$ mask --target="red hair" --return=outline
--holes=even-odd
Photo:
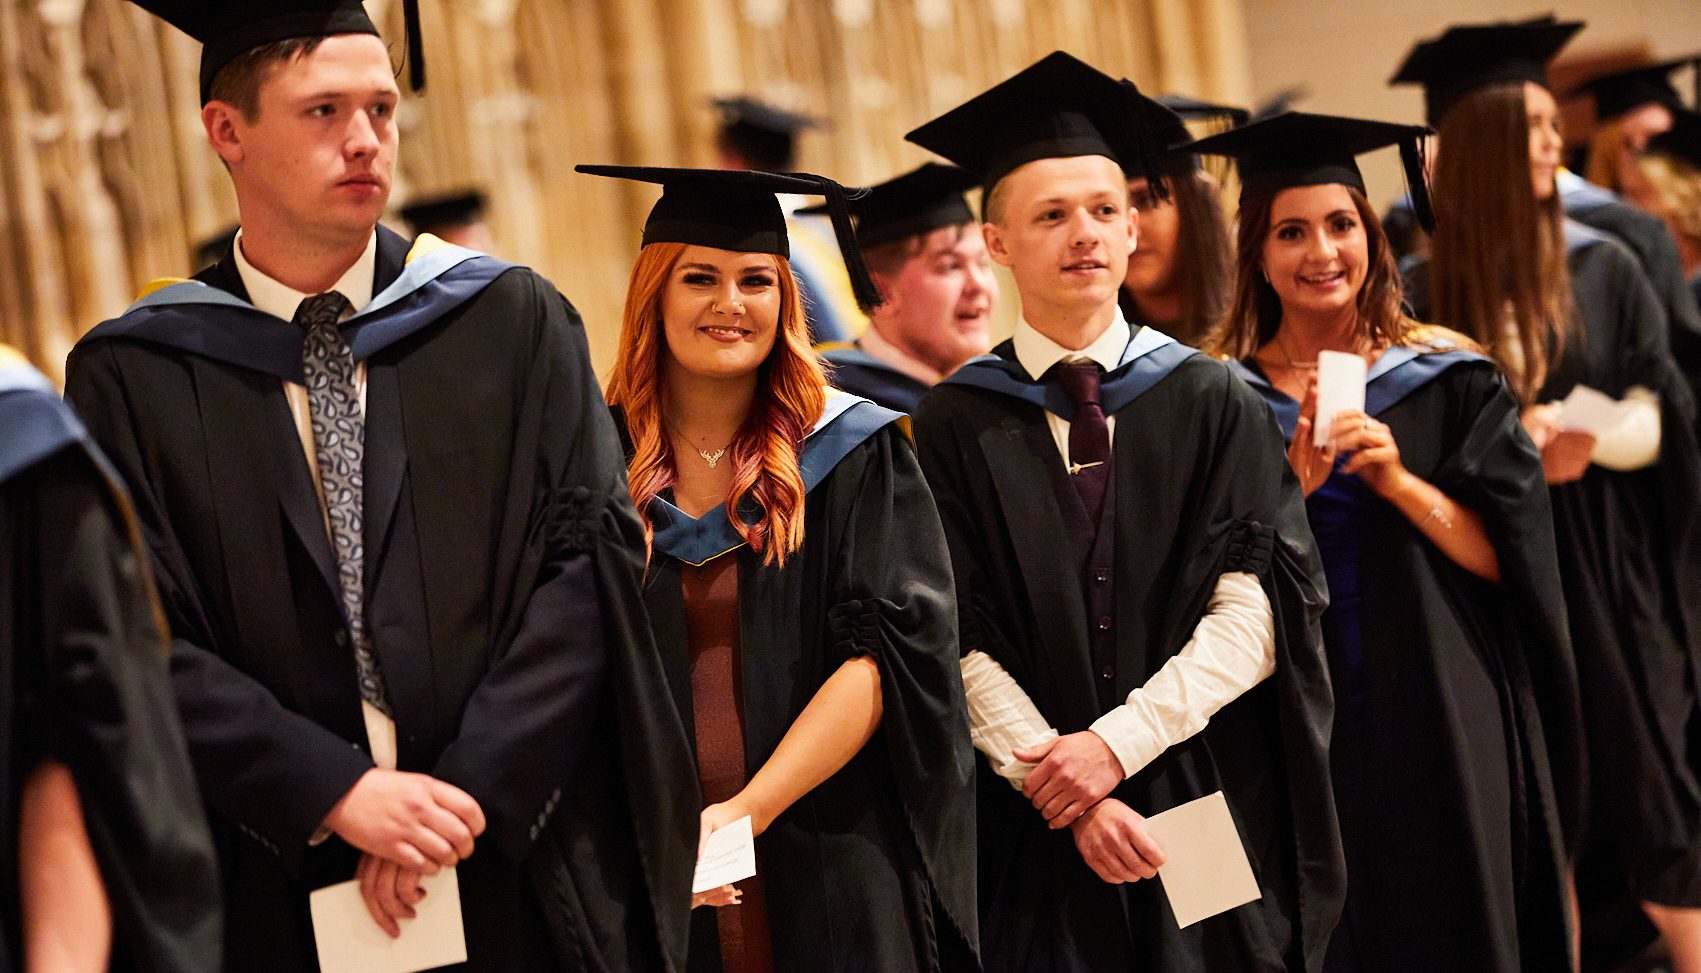
[[[786,259],[776,255],[781,302],[777,336],[767,360],[759,367],[758,387],[752,408],[727,451],[736,471],[724,503],[727,515],[741,539],[763,555],[765,563],[778,566],[803,545],[805,488],[798,458],[802,443],[824,410],[826,380],[821,363],[810,345],[800,291]],[[661,311],[663,293],[686,244],[659,242],[643,247],[633,268],[624,309],[618,355],[607,385],[606,401],[623,409],[634,451],[628,465],[630,495],[644,521],[647,543],[654,533],[647,510],[650,501],[678,480],[674,449],[663,422],[666,341]],[[746,523],[738,508],[748,496],[760,511],[755,521]]]

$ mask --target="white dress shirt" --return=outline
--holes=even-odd
[[[1270,676],[1275,670],[1274,622],[1269,600],[1254,574],[1231,571],[1220,578],[1203,616],[1188,643],[1142,686],[1132,690],[1125,702],[1097,719],[1090,729],[1104,740],[1120,762],[1125,777],[1132,777],[1172,746],[1200,732],[1218,710]],[[961,659],[973,743],[996,771],[1019,790],[1035,765],[1015,759],[1012,751],[1047,741],[1058,735],[1011,676],[990,657],[976,649]],[[1012,339],[1018,361],[1036,381],[1060,361],[1092,360],[1108,371],[1118,367],[1132,331],[1119,311],[1109,328],[1083,350],[1065,349],[1022,320]],[[1047,411],[1046,418],[1064,462],[1067,466],[1069,422]],[[1115,417],[1106,415],[1107,426],[1113,438]]]
[[[249,263],[242,248],[242,236],[239,230],[233,249],[237,269],[253,307],[286,321],[293,320],[300,303],[312,295],[298,291],[270,277]],[[310,406],[307,391],[302,384],[285,381],[282,387],[316,491],[329,538],[330,530],[328,511],[317,466],[317,453],[312,431]],[[349,307],[342,316],[345,320],[369,303],[373,296],[376,268],[377,235],[375,230],[365,251],[331,288],[349,301]],[[395,725],[391,719],[363,699],[362,710],[370,751],[375,765],[385,769],[395,769],[397,749]],[[359,408],[364,412],[366,401],[366,371],[364,363],[358,363],[354,372]]]

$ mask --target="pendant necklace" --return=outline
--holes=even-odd
[[[711,470],[716,469],[719,461],[723,458],[729,446],[723,446],[717,450],[710,451],[691,446],[694,451],[705,461]],[[669,424],[675,436],[691,445],[689,438]]]

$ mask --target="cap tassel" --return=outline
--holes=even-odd
[[[1428,167],[1426,146],[1427,134],[1418,134],[1398,145],[1408,191],[1415,216],[1426,233],[1433,233],[1436,219],[1427,178]]]
[[[404,0],[404,15],[406,46],[406,58],[409,69],[409,82],[411,90],[417,93],[424,91],[426,78],[424,43],[420,19],[419,0]]]
[[[865,313],[870,313],[884,303],[883,299],[869,272],[855,234],[849,202],[851,192],[833,180],[819,177],[837,242],[847,269],[855,298],[860,309]],[[857,197],[866,194],[866,190],[856,190]]]

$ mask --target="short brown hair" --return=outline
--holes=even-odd
[[[909,260],[921,254],[929,237],[945,227],[937,227],[898,240],[868,248],[862,252],[865,265],[874,274],[884,277],[895,277]],[[972,220],[949,228],[956,230],[951,242],[953,246],[962,240],[964,234],[978,226]]]
[[[324,42],[326,36],[308,36],[287,39],[259,46],[238,55],[217,72],[209,88],[209,100],[218,100],[232,105],[250,122],[258,118],[260,88],[274,66],[311,55]]]

